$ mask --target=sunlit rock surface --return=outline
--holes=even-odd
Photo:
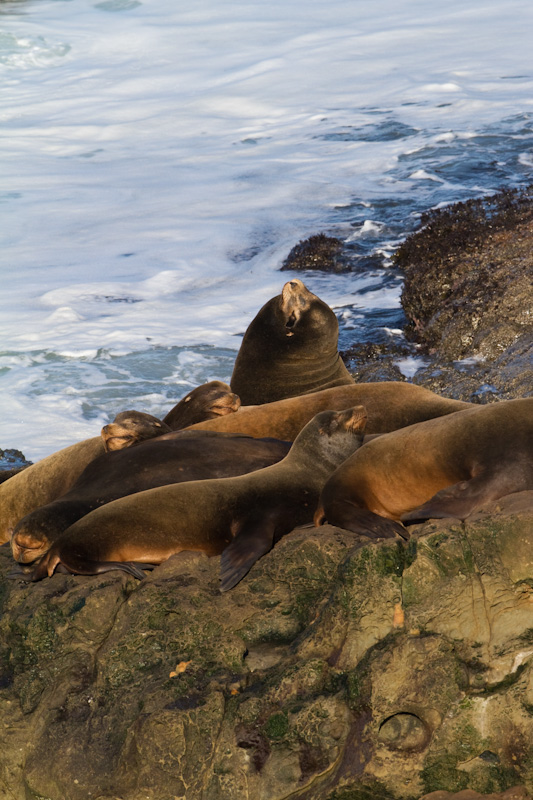
[[[443,520],[413,527],[410,544],[375,542],[332,527],[299,529],[283,539],[234,590],[222,595],[218,591],[219,559],[191,553],[174,556],[139,583],[121,572],[92,577],[59,575],[32,585],[6,578],[13,564],[7,548],[1,548],[0,691],[0,797],[55,800],[172,800],[238,800],[414,798],[439,790],[455,793],[468,789],[485,795],[522,786],[522,794],[503,794],[505,800],[526,800],[533,786],[533,491],[506,497],[467,521]]]

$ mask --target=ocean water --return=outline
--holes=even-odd
[[[242,333],[261,305],[278,292],[292,273],[278,271],[295,243],[320,230],[344,239],[353,251],[353,271],[342,275],[302,274],[308,287],[332,305],[340,318],[342,345],[371,338],[380,330],[399,337],[401,278],[390,265],[390,255],[427,208],[531,182],[533,162],[533,6],[526,1],[449,0],[445,4],[411,1],[320,0],[200,0],[193,5],[167,0],[0,0],[0,279],[0,448],[19,448],[33,461],[77,440],[97,434],[102,424],[127,407],[162,415],[193,386],[213,378],[229,379]]]

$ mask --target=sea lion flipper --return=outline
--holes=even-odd
[[[137,563],[131,562],[107,561],[95,561],[71,558],[64,558],[57,552],[56,548],[52,548],[36,566],[28,573],[29,577],[24,579],[36,582],[56,572],[78,575],[94,575],[113,570],[121,570],[140,580],[144,579],[144,574]],[[148,569],[153,568],[153,565],[143,565]]]
[[[61,561],[60,564],[65,567],[67,571],[76,574],[93,575],[115,570],[121,570],[140,580],[144,579],[144,574],[137,564],[133,562],[105,561],[85,561],[82,567],[75,568],[71,568],[70,564]],[[148,568],[152,568],[152,565],[148,565]]]
[[[325,521],[337,526],[374,539],[385,538],[397,538],[408,539],[407,530],[399,523],[391,519],[377,515],[367,509],[356,506],[350,502],[338,503],[333,502],[327,512],[321,516],[318,523],[323,525]]]
[[[459,482],[439,491],[424,504],[400,516],[402,521],[411,524],[424,521],[428,519],[436,519],[452,517],[464,519],[483,504],[501,495],[501,481],[482,474],[470,480]]]
[[[234,587],[248,572],[256,561],[273,547],[275,522],[267,517],[263,519],[247,521],[241,528],[233,540],[221,554],[220,579],[220,590],[224,592]]]
[[[33,570],[30,570],[19,565],[15,566],[8,572],[6,577],[9,579],[19,580],[28,581],[26,582],[32,581],[32,574]]]

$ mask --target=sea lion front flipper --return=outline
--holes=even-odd
[[[480,475],[469,480],[459,482],[439,491],[425,503],[401,516],[401,521],[410,524],[424,521],[428,519],[436,519],[452,517],[464,519],[483,504],[510,492],[519,490],[515,488],[506,488],[499,475],[499,479],[485,475]]]
[[[234,587],[248,572],[256,561],[272,548],[274,540],[275,521],[268,517],[259,519],[247,520],[240,528],[234,539],[224,550],[221,555],[220,578],[220,590],[224,592]]]

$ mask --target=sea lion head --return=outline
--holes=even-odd
[[[193,406],[201,406],[206,420],[218,416],[224,416],[237,411],[241,404],[239,396],[232,392],[231,387],[226,383],[219,381],[211,381],[193,390],[179,402],[188,405],[188,409],[192,409]]]
[[[17,562],[27,564],[35,562],[43,556],[50,548],[51,542],[46,532],[46,518],[43,519],[43,525],[36,524],[34,511],[21,519],[15,527],[11,536],[11,546],[13,557]]]
[[[326,465],[329,470],[332,465],[339,465],[363,444],[365,430],[367,419],[367,413],[364,406],[360,405],[340,411],[323,411],[316,415],[302,430],[294,442],[291,452],[306,451],[306,459],[312,458],[317,468]]]
[[[329,306],[317,296],[308,290],[301,280],[294,279],[285,283],[279,296],[273,299],[277,307],[274,315],[277,325],[277,333],[279,337],[288,340],[288,347],[295,348],[299,346],[311,347],[313,342],[320,340],[324,345],[330,339],[337,348],[338,328],[338,322],[335,314]]]
[[[311,351],[319,340],[322,348],[332,347],[336,352],[338,336],[338,322],[335,314],[327,304],[307,289],[301,280],[294,279],[284,284],[281,294],[270,299],[260,310],[248,327],[243,340],[260,347],[263,353],[272,350],[279,354],[284,353],[298,352],[302,349]]]
[[[264,403],[353,382],[338,352],[339,325],[335,313],[324,301],[308,290],[301,280],[293,279],[285,283],[280,294],[270,299],[259,311],[246,330],[236,359],[231,381],[231,388],[238,393],[244,405]]]
[[[215,380],[197,387],[184,396],[171,410],[164,418],[163,422],[170,426],[171,430],[180,430],[191,425],[220,416],[224,416],[235,412],[239,409],[241,402],[240,397],[234,393],[229,385],[221,381]]]
[[[171,428],[166,423],[155,417],[146,413],[133,410],[128,410],[118,414],[113,422],[103,427],[101,433],[106,452],[123,449],[139,442],[171,432]]]

